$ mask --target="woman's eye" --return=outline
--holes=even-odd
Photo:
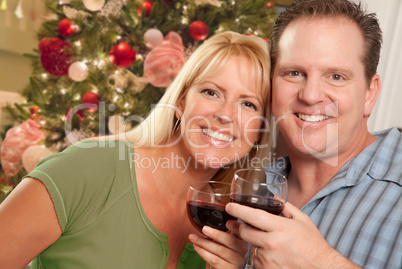
[[[248,108],[251,108],[255,110],[257,110],[257,106],[251,102],[246,101],[246,102],[243,103],[243,107],[244,106]]]
[[[217,93],[213,90],[209,89],[205,89],[200,92],[209,96],[213,96],[211,97],[217,96]]]

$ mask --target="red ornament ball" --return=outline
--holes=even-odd
[[[71,36],[76,30],[76,26],[72,23],[71,23],[69,19],[64,19],[60,21],[58,25],[58,31],[61,36],[66,37]]]
[[[58,38],[54,38],[48,42],[47,45],[42,48],[41,53],[41,62],[44,69],[50,74],[54,76],[63,76],[67,74],[69,67],[73,61],[73,49],[71,45],[65,42]]]
[[[75,116],[73,115],[77,115],[79,118],[81,122],[83,122],[85,118],[84,114],[83,114],[82,110],[75,110],[73,111],[71,107],[70,110],[69,108],[67,112],[66,112],[64,120],[70,123],[71,123],[72,119]]]
[[[208,31],[209,31],[208,27],[204,22],[200,21],[195,21],[190,25],[189,29],[189,33],[192,38],[196,40],[204,40],[208,35]]]
[[[30,119],[35,121],[39,119],[40,119],[40,117],[37,113],[40,111],[39,107],[35,107],[37,106],[33,107],[30,109],[30,113],[31,113]]]
[[[38,48],[41,53],[46,47],[47,47],[49,43],[53,38],[47,37],[43,37],[45,38],[42,38],[38,45]]]
[[[132,65],[134,62],[136,58],[136,51],[131,49],[131,47],[125,42],[121,42],[117,45],[112,47],[109,52],[109,58],[111,62],[122,68],[126,68]]]
[[[141,6],[137,11],[137,13],[140,17],[141,16],[143,11],[145,11],[145,16],[147,16],[148,17],[152,9],[153,5],[154,4],[148,1],[144,1]]]
[[[83,105],[90,105],[90,107],[85,107],[83,108],[90,112],[94,112],[98,110],[99,106],[99,103],[100,99],[97,93],[93,92],[89,92],[84,94],[81,101]]]
[[[37,111],[38,113],[40,109],[38,108],[40,107],[35,107],[37,106],[33,107],[30,109],[31,116],[32,115],[33,115],[37,113]]]

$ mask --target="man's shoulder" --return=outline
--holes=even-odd
[[[378,138],[377,142],[372,144],[363,151],[357,158],[361,161],[365,160],[367,163],[367,173],[374,179],[390,181],[394,182],[401,186],[402,186],[402,136],[399,130],[394,128],[373,133],[373,135]]]
[[[382,139],[392,140],[399,141],[399,143],[402,139],[402,132],[397,128],[388,128],[390,129],[386,129],[378,131],[372,133],[376,138],[381,140]]]

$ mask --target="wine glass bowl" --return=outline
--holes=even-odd
[[[225,211],[225,205],[230,202],[231,183],[212,181],[200,181],[198,182],[193,182],[190,186],[187,195],[187,213],[191,223],[201,233],[202,227],[206,225],[222,231],[227,231],[226,224],[227,220],[237,220]]]
[[[243,205],[258,209],[261,209],[272,214],[280,215],[286,203],[288,190],[287,185],[287,179],[282,175],[272,171],[257,169],[240,169],[235,172],[232,182],[231,193],[231,201]],[[249,249],[244,268],[249,269],[253,268],[253,251],[251,251],[251,245],[247,244]]]
[[[236,171],[233,179],[231,193],[231,201],[237,203],[251,207],[264,210],[272,214],[279,215],[283,210],[287,197],[287,180],[283,175],[270,171],[258,169],[241,169]]]

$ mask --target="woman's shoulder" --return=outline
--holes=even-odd
[[[109,154],[123,149],[125,150],[134,149],[136,145],[126,140],[119,139],[93,138],[83,140],[63,150],[68,153],[73,152],[73,153],[80,152],[78,153],[97,154],[102,154],[100,153]]]

